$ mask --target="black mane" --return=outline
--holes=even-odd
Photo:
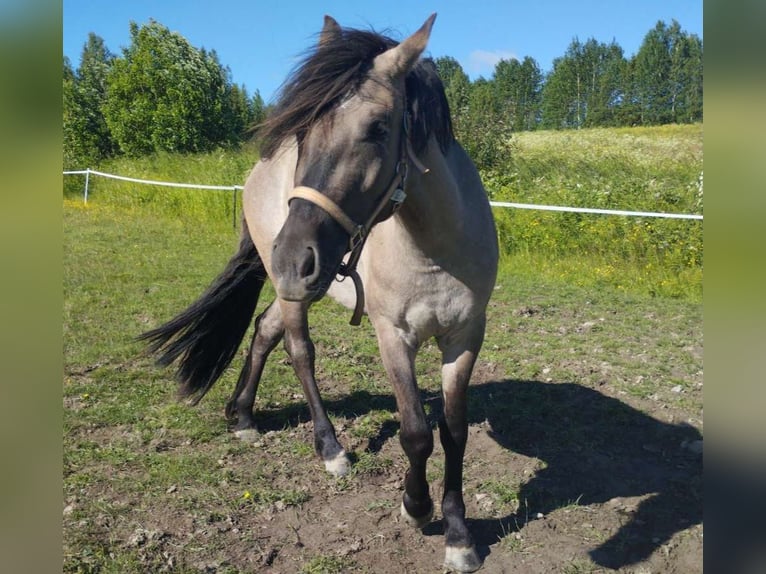
[[[309,53],[283,84],[276,106],[265,121],[257,128],[261,144],[261,156],[266,159],[272,156],[286,138],[293,136],[300,138],[315,121],[338,104],[344,96],[357,90],[369,71],[375,57],[398,44],[394,39],[373,32],[344,28]],[[416,152],[424,151],[431,133],[435,136],[441,148],[445,152],[454,139],[449,109],[443,86],[432,60],[427,58],[418,61],[405,79],[407,104],[412,117],[411,139]]]

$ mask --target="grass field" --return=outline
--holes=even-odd
[[[698,124],[644,128],[597,129],[557,132],[522,132],[513,138],[507,163],[502,170],[482,174],[490,198],[501,201],[613,209],[702,214],[704,205],[702,152],[703,128]],[[703,256],[702,221],[638,218],[495,208],[495,214],[504,262],[512,264],[517,274],[526,268],[534,276],[586,286],[607,285],[629,292],[702,301]],[[89,191],[93,201],[127,210],[148,209],[174,217],[222,225],[234,220],[232,193],[145,186],[93,177]],[[99,168],[104,171],[139,178],[213,185],[241,185],[258,156],[256,147],[249,145],[238,151],[219,151],[191,156],[162,154],[136,160],[114,159]],[[65,182],[65,196],[74,199],[82,195],[83,177],[69,177]]]
[[[277,350],[267,368],[257,403],[263,439],[254,446],[240,443],[228,433],[222,410],[242,360],[240,356],[201,405],[193,409],[175,401],[171,373],[154,369],[132,337],[169,317],[194,298],[228,257],[236,239],[230,228],[211,229],[159,217],[65,204],[64,551],[66,572],[348,572],[435,571],[423,566],[439,564],[441,538],[411,532],[395,521],[405,461],[396,441],[397,417],[368,322],[357,330],[347,325],[348,316],[331,302],[318,303],[312,315],[312,333],[318,350],[318,377],[340,439],[355,456],[354,474],[337,482],[324,476],[311,448],[310,424],[300,388],[282,351]],[[472,424],[466,468],[466,500],[480,546],[490,553],[484,571],[501,572],[504,565],[534,558],[556,571],[596,571],[603,561],[588,554],[616,536],[619,552],[607,547],[606,554],[620,565],[637,537],[655,551],[641,559],[662,571],[693,572],[701,564],[700,489],[701,466],[681,446],[699,439],[702,426],[702,310],[697,303],[628,294],[604,286],[594,289],[503,273],[490,308],[488,332],[469,406]],[[418,362],[419,380],[430,416],[439,412],[439,370],[436,349],[427,344]],[[357,514],[348,531],[338,531],[326,542],[325,521],[352,522],[343,510]],[[442,460],[438,447],[428,470],[438,498]],[[528,519],[541,513],[560,524],[558,534]],[[604,497],[588,496],[594,484],[604,489],[604,476],[610,476]],[[687,570],[677,562],[681,556],[693,565]],[[542,488],[533,479],[545,476]]]
[[[397,440],[398,420],[368,321],[356,328],[347,325],[349,315],[330,300],[317,303],[311,314],[321,390],[340,440],[354,456],[354,472],[339,481],[324,475],[311,447],[311,424],[300,387],[284,352],[277,348],[267,366],[256,404],[262,436],[254,445],[240,442],[228,432],[222,409],[241,367],[241,353],[204,401],[194,409],[176,402],[172,372],[155,369],[134,337],[165,320],[196,298],[233,253],[239,234],[231,227],[230,194],[200,209],[201,199],[100,181],[86,206],[74,195],[64,201],[64,430],[63,524],[65,572],[438,572],[443,544],[438,520],[420,533],[397,521],[405,461]],[[588,273],[595,256],[557,258],[507,252],[490,306],[486,340],[476,370],[469,405],[470,432],[465,471],[465,495],[470,525],[485,561],[484,572],[524,571],[531,572],[700,572],[702,567],[701,458],[695,453],[702,435],[703,355],[701,289],[680,278],[685,287],[669,294]],[[131,175],[232,185],[250,166],[243,160],[211,156],[198,158],[194,173],[170,174],[178,158],[156,158],[155,170],[135,165]],[[438,352],[428,343],[418,358],[418,378],[431,421],[440,411]],[[428,466],[434,499],[439,500],[443,456],[438,445]],[[545,134],[532,134],[518,146],[545,147]],[[213,163],[227,166],[227,178],[211,176]],[[274,296],[267,286],[259,310]],[[125,174],[122,164],[106,170]]]

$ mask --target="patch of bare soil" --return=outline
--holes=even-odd
[[[626,399],[570,383],[506,380],[489,364],[479,364],[470,397],[470,430],[465,465],[465,498],[467,514],[486,573],[617,572],[690,574],[702,572],[702,467],[700,430],[684,422],[684,413],[674,413],[652,400],[631,406]],[[101,483],[83,487],[83,496],[104,501],[102,512],[78,518],[76,500],[65,509],[65,528],[71,541],[80,534],[101,540],[104,554],[119,548],[135,555],[139,571],[259,572],[270,573],[313,572],[417,573],[442,571],[443,542],[440,506],[443,456],[435,430],[435,451],[428,465],[436,511],[434,521],[421,531],[410,528],[398,516],[406,463],[396,436],[396,423],[385,425],[380,436],[364,442],[347,431],[358,412],[359,396],[328,402],[328,410],[343,421],[340,440],[356,452],[357,470],[353,476],[338,480],[325,476],[320,460],[284,447],[290,442],[311,444],[311,424],[302,416],[276,411],[260,413],[274,429],[254,445],[219,462],[221,468],[249,469],[274,489],[303,494],[296,501],[262,499],[260,505],[231,502],[249,483],[231,471],[227,480],[204,491],[181,484],[169,486],[163,496],[126,495]],[[438,393],[424,393],[435,421],[440,408]],[[369,396],[370,402],[395,410],[391,396]],[[184,452],[198,447],[171,443],[170,448]],[[150,443],[135,448],[157,449]]]

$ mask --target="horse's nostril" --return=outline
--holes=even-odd
[[[307,246],[303,261],[301,262],[300,273],[301,278],[309,280],[314,278],[316,271],[316,253],[315,249]]]

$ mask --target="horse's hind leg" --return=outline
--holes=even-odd
[[[461,572],[473,572],[481,566],[481,561],[475,549],[473,540],[465,522],[465,507],[462,494],[462,484],[463,462],[468,431],[467,416],[467,388],[476,358],[483,341],[485,322],[483,318],[468,329],[454,336],[442,338],[438,341],[442,354],[442,385],[444,404],[443,414],[439,422],[440,438],[445,454],[444,491],[442,505],[445,535],[445,568]]]
[[[292,360],[294,369],[301,383],[310,411],[314,427],[314,439],[315,449],[324,462],[326,470],[334,476],[343,476],[350,470],[350,463],[345,451],[338,441],[334,429],[323,406],[315,378],[315,350],[309,334],[307,311],[309,303],[290,302],[279,299],[279,303],[283,313],[285,330],[285,347]]]
[[[417,348],[403,337],[396,328],[381,321],[375,324],[382,360],[395,394],[397,405],[401,420],[400,433],[400,442],[410,464],[405,479],[405,488],[401,508],[401,515],[411,525],[419,528],[429,523],[433,515],[433,505],[426,476],[426,462],[433,450],[433,434],[424,413],[416,383],[414,363]]]
[[[236,416],[237,422],[234,428],[235,435],[244,440],[252,440],[257,434],[257,427],[254,415],[254,404],[258,387],[265,363],[269,355],[283,337],[284,327],[280,306],[272,302],[267,309],[256,318],[254,334],[249,349],[248,356],[244,364],[236,387],[226,407],[226,416],[230,418]]]

